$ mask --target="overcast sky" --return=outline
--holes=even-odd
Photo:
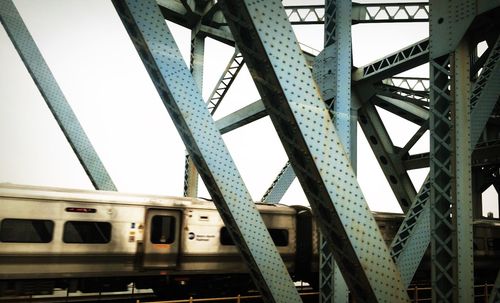
[[[184,167],[184,147],[142,63],[110,1],[92,0],[47,0],[43,1],[17,0],[15,3],[58,83],[119,190],[129,192],[182,195]],[[0,153],[0,182],[80,188],[93,188],[33,82],[4,30],[0,26],[0,141],[2,145]],[[253,198],[259,200],[287,160],[285,153],[268,117],[227,134],[223,137]],[[357,25],[352,28],[354,65],[361,66],[428,36],[427,23],[389,25],[385,24]],[[358,180],[371,208],[380,211],[400,211],[395,198],[367,144],[362,131],[358,128]],[[234,50],[230,47],[207,38],[206,44],[203,95],[206,101]],[[214,117],[218,119],[260,98],[247,69],[243,68]],[[402,147],[419,127],[380,109],[382,119],[389,121],[388,130],[395,145]],[[321,51],[323,43],[323,25],[295,26],[299,41]],[[186,61],[189,57],[189,30],[167,22]],[[299,184],[296,180],[282,201],[288,204],[308,204]],[[429,169],[409,172],[418,190]],[[428,150],[427,134],[411,152],[423,152]],[[424,66],[406,74],[410,76],[428,76],[428,67]],[[200,196],[209,196],[201,185]]]

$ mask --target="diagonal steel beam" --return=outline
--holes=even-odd
[[[235,51],[225,69],[219,80],[207,101],[207,106],[211,114],[213,115],[219,106],[227,92],[233,83],[244,64],[244,58],[236,48]]]
[[[479,77],[476,81],[472,90],[470,103],[472,108],[471,119],[471,140],[477,142],[487,123],[496,104],[499,100],[500,96],[500,88],[498,84],[500,81],[500,36],[498,36],[486,61]]]
[[[404,167],[403,162],[396,148],[393,144],[387,131],[379,115],[376,110],[374,105],[369,102],[366,102],[358,109],[359,123],[374,153],[401,208],[405,214],[412,202],[416,194],[415,188]]]
[[[417,102],[410,102],[404,97],[399,96],[395,94],[389,94],[381,93],[375,87],[375,91],[378,93],[370,100],[374,105],[376,105],[388,111],[393,113],[398,116],[414,123],[418,125],[421,125],[427,121],[429,117],[429,113],[427,109],[415,104]]]
[[[263,196],[260,202],[274,204],[279,203],[282,198],[292,183],[295,178],[295,174],[291,165],[290,161],[287,162],[276,178],[275,180]]]
[[[245,1],[227,0],[219,2],[240,50],[245,58],[264,103],[317,219],[318,224],[332,251],[353,296],[357,302],[405,302],[409,300],[399,274],[356,180],[352,167],[334,127],[328,110],[320,97],[305,60],[299,48],[283,7],[279,0],[269,1]]]
[[[85,171],[96,189],[117,191],[114,184],[95,150],[57,83],[55,78],[44,59],[17,10],[15,6],[11,0],[0,1],[0,20],[40,92]]]
[[[140,0],[115,0],[113,3],[157,90],[192,158],[232,238],[238,247],[256,286],[268,302],[301,302],[299,295],[251,197],[205,105],[193,79],[155,2]]]
[[[367,65],[356,69],[353,75],[353,81],[358,82],[369,82],[374,83],[385,79],[428,62],[429,56],[429,39],[425,39],[418,42],[385,57]]]

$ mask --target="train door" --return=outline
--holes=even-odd
[[[181,211],[173,210],[149,209],[148,208],[146,216],[146,229],[144,243],[144,251],[143,266],[150,268],[171,268],[176,266],[179,252],[180,242],[180,229]]]

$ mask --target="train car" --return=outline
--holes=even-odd
[[[232,295],[254,289],[247,269],[215,206],[212,202],[201,199],[128,194],[102,191],[80,190],[0,184],[0,296],[10,295],[49,294],[55,289],[66,289],[71,292],[101,292],[126,290],[129,283],[134,283],[136,288],[151,288],[160,296],[170,298],[185,297],[189,295]],[[319,274],[319,239],[318,230],[310,209],[303,206],[289,206],[256,203],[257,207],[282,258],[294,281],[304,281],[317,289]],[[476,283],[493,282],[498,269],[500,257],[500,221],[485,218],[474,222],[474,251]],[[381,213],[375,212],[374,216],[385,241],[389,246],[404,218],[403,214]],[[423,259],[414,279],[417,283],[429,284],[430,278],[429,253]]]
[[[213,292],[222,293],[227,290],[242,292],[252,287],[247,270],[213,203],[199,199],[135,195],[101,191],[73,190],[3,184],[0,188],[0,295],[41,294],[51,293],[54,288],[68,289],[69,291],[98,292],[125,290],[128,284],[133,283],[139,288],[153,288],[158,295],[173,297],[195,292]],[[310,213],[306,208],[258,204],[257,207],[293,279],[302,280],[317,276],[317,254],[317,238]],[[307,263],[297,257],[297,252],[308,256]],[[298,235],[297,223],[301,228]]]

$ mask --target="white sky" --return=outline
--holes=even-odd
[[[170,118],[110,1],[92,0],[51,0],[41,1],[17,0],[15,3],[57,81],[119,190],[126,192],[151,193],[179,196],[183,192],[184,147]],[[93,188],[2,27],[0,27],[0,143],[0,182],[80,188]],[[227,134],[223,137],[253,198],[258,201],[286,162],[286,155],[268,117]],[[389,25],[385,24],[357,25],[352,28],[354,64],[358,66],[366,64],[428,36],[427,23]],[[360,129],[358,129],[358,180],[371,208],[380,211],[400,211],[399,207]],[[203,97],[207,99],[233,52],[232,48],[210,39],[206,40]],[[245,66],[214,116],[217,119],[259,99],[258,93]],[[381,117],[392,122],[386,127],[396,146],[403,146],[419,127],[382,110]],[[321,51],[323,42],[323,25],[295,26],[299,41]],[[189,57],[190,31],[169,22],[169,26],[186,61]],[[308,204],[299,184],[296,180],[282,201],[288,204]],[[418,191],[428,169],[409,172]],[[428,136],[424,136],[412,152],[428,151]],[[411,76],[428,76],[428,67],[424,66],[405,75]],[[206,190],[200,188],[200,196],[208,197]]]

